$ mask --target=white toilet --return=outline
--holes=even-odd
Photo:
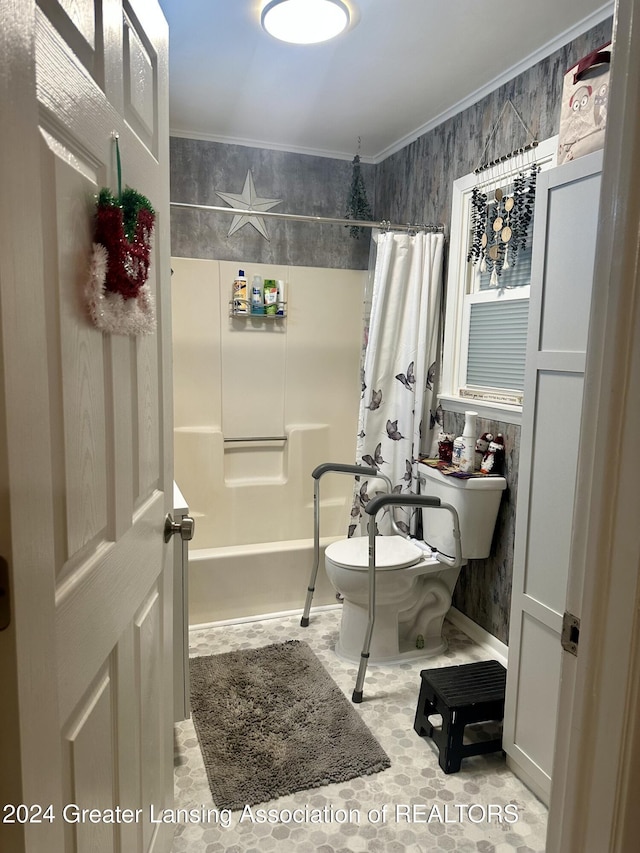
[[[451,557],[455,554],[451,514],[443,510],[430,508],[422,510],[424,544],[395,535],[376,537],[376,596],[375,623],[371,641],[369,663],[385,664],[398,663],[407,659],[437,655],[446,649],[446,642],[442,635],[442,627],[461,567],[450,568],[433,556],[432,550]],[[464,479],[444,475],[428,465],[419,464],[421,494],[432,495],[456,508],[459,519],[463,561],[486,558],[489,554],[502,492],[507,486],[504,477],[476,477]],[[340,634],[336,649],[338,657],[359,663],[368,622],[368,537],[357,537],[332,543],[325,551],[325,567],[329,580],[344,599]]]

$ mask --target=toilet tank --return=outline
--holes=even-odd
[[[457,510],[460,525],[462,554],[464,559],[482,559],[489,556],[494,529],[502,494],[507,485],[504,477],[492,476],[473,477],[465,479],[444,475],[437,469],[421,463],[418,467],[420,482],[420,494],[436,496],[444,503],[450,504]],[[455,553],[452,531],[452,517],[450,513],[440,509],[422,509],[423,540],[442,553],[452,557]]]

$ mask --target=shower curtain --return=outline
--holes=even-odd
[[[414,493],[420,450],[431,451],[435,418],[435,401],[434,390],[441,324],[443,235],[420,232],[415,235],[387,232],[377,234],[377,249],[368,330],[365,323],[365,349],[362,372],[362,390],[356,451],[356,463],[375,468],[390,478],[394,493]],[[369,500],[383,491],[383,484],[366,479],[356,483],[349,535],[359,532],[365,535],[368,519],[363,510]],[[415,510],[396,509],[397,525],[406,533],[415,532]],[[378,531],[383,534],[392,533],[388,510],[377,517]]]

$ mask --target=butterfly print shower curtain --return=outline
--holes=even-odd
[[[418,455],[431,451],[433,439],[430,414],[436,403],[433,386],[440,333],[441,314],[443,235],[420,233],[413,235],[388,232],[378,235],[371,307],[362,374],[362,386],[356,454],[356,463],[375,468],[391,479],[394,493],[416,493]],[[385,490],[383,482],[367,478],[356,485],[349,534],[366,533],[366,516],[364,509],[368,501]],[[395,513],[399,526],[406,532],[415,530],[412,510],[399,508]],[[392,533],[387,510],[376,519],[381,534]]]

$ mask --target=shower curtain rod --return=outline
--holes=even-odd
[[[287,220],[328,224],[337,224],[351,227],[376,228],[383,230],[423,230],[431,232],[444,232],[444,225],[420,224],[395,224],[383,220],[379,222],[341,218],[264,211],[218,206],[171,202],[170,207],[216,212],[238,215],[246,215],[277,218]]]

